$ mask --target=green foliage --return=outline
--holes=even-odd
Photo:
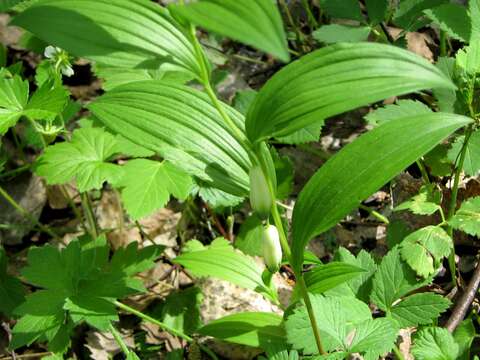
[[[10,276],[7,272],[7,256],[4,249],[0,247],[0,299],[2,299],[0,303],[0,312],[10,317],[12,314],[13,309],[24,301],[24,295],[25,291],[21,283],[16,277]]]
[[[363,135],[353,142],[342,149],[339,153],[320,168],[303,189],[295,206],[293,217],[293,265],[297,267],[301,265],[303,254],[303,248],[312,237],[327,230],[346,215],[362,201],[378,189],[419,157],[427,152],[456,129],[471,121],[466,118],[449,114],[433,113],[431,114],[397,119],[388,122]],[[325,189],[321,192],[317,192],[319,188]]]
[[[480,1],[478,0],[469,0],[468,4],[469,6],[468,11],[469,9],[469,14],[471,22],[471,31],[470,42],[472,43],[478,40],[480,40]]]
[[[480,225],[479,221],[480,217],[480,197],[474,197],[462,203],[461,207],[457,210],[454,216],[449,220],[449,224],[454,228],[462,231],[473,236],[480,236]]]
[[[419,194],[416,195],[396,207],[394,211],[409,210],[414,214],[421,215],[431,215],[438,211],[442,211],[441,207],[439,204],[441,201],[441,195],[436,189],[431,186],[423,186],[420,190]]]
[[[471,358],[470,350],[472,343],[477,335],[475,327],[473,323],[472,319],[468,318],[460,323],[454,332],[453,335],[456,342],[459,346],[459,351],[458,360],[470,360]]]
[[[429,114],[432,112],[430,108],[424,104],[418,101],[412,100],[400,100],[395,104],[391,104],[384,107],[379,108],[371,112],[365,116],[365,118],[369,124],[376,125],[380,125],[386,122],[400,118],[405,118],[416,115],[421,114]]]
[[[480,68],[480,39],[471,43],[469,46],[459,50],[456,55],[455,59],[457,67],[459,67],[463,70],[469,75],[475,75],[475,73],[479,72]]]
[[[393,19],[396,24],[405,30],[414,31],[427,24],[429,22],[424,19],[423,15],[424,15],[423,11],[427,9],[435,8],[436,7],[449,2],[449,0],[402,0],[399,5],[396,11]]]
[[[27,296],[26,301],[13,311],[21,317],[13,329],[13,338],[10,345],[13,349],[30,344],[37,339],[46,339],[49,343],[49,350],[55,352],[64,352],[69,345],[71,331],[76,324],[84,321],[92,326],[102,330],[107,330],[111,321],[117,320],[117,314],[113,300],[135,293],[145,291],[143,283],[133,276],[154,266],[153,260],[159,255],[159,248],[153,247],[137,250],[137,244],[133,243],[126,248],[117,250],[109,262],[109,249],[103,236],[95,240],[87,238],[73,241],[61,251],[50,245],[31,249],[28,254],[28,266],[23,269],[22,274],[29,283],[41,289]]]
[[[355,278],[359,275],[366,272],[365,270],[356,266],[341,262],[332,262],[327,264],[315,266],[312,270],[305,274],[305,279],[309,292],[316,294],[321,294],[343,283]]]
[[[331,17],[336,18],[349,19],[353,20],[362,21],[363,17],[361,11],[358,1],[354,0],[346,0],[342,1],[330,0],[321,0],[320,5],[327,13]]]
[[[38,175],[44,176],[49,184],[63,184],[75,179],[80,192],[96,189],[100,189],[105,181],[114,183],[120,179],[123,175],[124,171],[120,166],[107,162],[112,156],[118,152],[115,137],[102,129],[96,128],[83,128],[75,131],[71,141],[56,144],[47,148],[42,156],[39,158],[36,171]]]
[[[20,3],[25,0],[0,0],[0,12],[4,12],[10,9],[16,5]]]
[[[14,76],[11,80],[4,77],[0,77],[0,135],[4,135],[11,126],[15,125],[21,116],[23,110],[26,106],[28,101],[29,89],[28,82],[23,80],[18,76]]]
[[[480,171],[480,131],[476,130],[478,131],[473,132],[471,136],[467,145],[463,169],[467,175],[476,176]],[[453,163],[458,162],[459,155],[464,145],[465,137],[463,136],[458,136],[452,146],[448,152],[448,159]]]
[[[290,58],[287,45],[281,17],[275,5],[269,0],[244,0],[241,2],[234,0],[201,0],[201,1],[183,6],[171,6],[172,11],[191,22],[210,31],[223,35],[263,50],[276,56],[284,62],[288,62]]]
[[[246,254],[253,256],[262,256],[262,243],[261,241],[262,237],[263,227],[261,219],[257,215],[252,215],[245,220],[242,224],[239,231],[237,237],[236,235],[234,246]]]
[[[127,212],[134,221],[151,214],[156,210],[165,206],[171,195],[182,200],[186,199],[192,190],[193,182],[191,177],[168,162],[165,161],[161,162],[144,159],[137,159],[127,162],[123,167],[123,175],[119,180],[115,182],[115,186],[122,188],[122,200]]]
[[[314,39],[322,43],[329,44],[340,42],[359,42],[366,41],[371,31],[369,27],[363,26],[360,27],[344,25],[336,24],[332,24],[328,25],[325,25],[315,31],[312,35]]]
[[[389,0],[366,0],[365,2],[367,10],[370,23],[374,25],[379,23],[384,20],[391,5]]]
[[[425,10],[424,13],[436,24],[451,37],[465,42],[469,42],[471,31],[471,25],[469,16],[465,7],[457,4],[444,4],[437,7]]]
[[[433,327],[431,328],[425,328],[417,332],[414,338],[414,344],[412,348],[412,353],[415,357],[415,359],[422,360],[456,360],[459,353],[459,347],[450,333],[445,328]]]
[[[450,301],[440,295],[432,293],[418,293],[409,296],[403,299],[398,303],[395,304],[391,309],[391,316],[399,323],[402,328],[430,324],[434,322],[439,316],[443,312],[448,309],[450,305]]]

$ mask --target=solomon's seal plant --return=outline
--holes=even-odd
[[[38,342],[45,343],[52,360],[73,355],[72,337],[82,324],[111,333],[128,359],[140,358],[125,342],[117,329],[120,309],[160,328],[211,359],[219,358],[199,337],[204,336],[260,349],[266,359],[349,359],[356,355],[368,359],[405,358],[398,334],[412,333],[410,354],[419,360],[470,359],[474,354],[478,317],[473,303],[480,281],[480,266],[476,265],[471,281],[463,279],[457,266],[455,239],[480,236],[480,197],[458,195],[463,175],[477,176],[480,172],[479,91],[480,56],[480,0],[470,0],[467,6],[448,1],[328,0],[319,1],[225,0],[179,1],[166,7],[149,0],[41,0],[2,2],[0,8],[13,14],[11,24],[24,29],[44,45],[44,59],[37,67],[32,86],[14,64],[0,70],[0,135],[22,140],[42,153],[31,167],[51,187],[75,183],[82,212],[71,198],[70,205],[82,222],[85,234],[61,248],[48,244],[31,248],[19,280],[8,273],[6,251],[0,251],[0,311],[13,321],[9,348],[12,352]],[[92,198],[107,187],[113,190],[131,220],[144,236],[140,220],[166,205],[171,197],[184,201],[189,212],[200,197],[207,212],[230,215],[228,232],[216,220],[221,235],[206,242],[187,237],[178,256],[163,255],[177,270],[182,268],[193,277],[214,277],[256,292],[281,310],[274,312],[239,312],[201,324],[195,312],[201,300],[197,287],[170,296],[163,313],[150,315],[129,305],[124,298],[147,290],[137,274],[154,267],[163,249],[155,245],[140,249],[134,244],[111,251],[92,205]],[[292,195],[290,166],[277,151],[283,146],[305,147],[305,143],[317,140],[326,120],[367,105],[373,108],[365,117],[369,127],[320,166],[299,192],[292,207],[281,202]],[[271,76],[257,92],[239,93],[233,105],[220,99],[216,87],[217,70],[202,31],[226,37],[268,54],[268,61],[275,64]],[[325,233],[360,208],[388,229],[388,247],[381,257],[363,250],[354,253],[339,245],[330,261],[324,262],[305,249],[311,240]],[[413,166],[423,181],[419,193],[382,215],[363,201]],[[73,77],[74,58],[89,59],[98,77],[104,80],[102,94],[81,106],[72,102],[62,76]],[[438,53],[435,64],[406,49],[409,34],[425,28],[438,36]],[[249,235],[233,243],[234,213],[250,199]],[[42,224],[0,187],[1,196],[58,244],[59,234]],[[405,211],[434,219],[412,230],[388,218]],[[288,275],[294,288],[290,299],[283,302],[273,281],[278,271]],[[68,121],[84,105],[89,116],[74,124]],[[300,9],[305,21],[301,24],[292,14],[292,8]],[[30,138],[21,133],[22,124],[32,130]],[[443,290],[434,281],[447,276]],[[174,322],[168,309],[173,308],[179,304]],[[186,326],[188,315],[197,319]],[[263,266],[253,256],[263,256]]]

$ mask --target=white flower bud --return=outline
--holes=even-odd
[[[278,271],[282,260],[282,250],[279,238],[279,234],[277,228],[272,225],[268,225],[264,227],[262,239],[264,261],[267,268],[272,274]]]
[[[270,193],[267,181],[261,167],[259,166],[253,166],[250,171],[250,201],[252,209],[263,219],[268,218],[273,204],[273,200]]]

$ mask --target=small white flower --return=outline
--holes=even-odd
[[[279,238],[279,234],[277,228],[273,225],[268,225],[264,227],[262,238],[263,255],[265,264],[268,270],[272,273],[278,272],[282,259],[282,250]]]
[[[74,73],[73,69],[71,65],[69,56],[67,52],[62,49],[58,47],[50,46],[45,47],[44,56],[49,59],[53,62],[56,70],[64,75],[68,77],[72,76]]]
[[[44,55],[45,57],[50,59],[54,59],[54,58],[59,51],[60,49],[56,47],[50,45],[45,48]]]

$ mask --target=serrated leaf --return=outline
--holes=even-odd
[[[69,93],[61,86],[54,86],[51,81],[47,81],[33,94],[25,107],[23,114],[33,120],[52,119],[52,120],[63,111],[67,104],[69,97]]]
[[[467,145],[463,167],[464,172],[468,175],[475,176],[479,173],[480,169],[480,131],[478,130],[473,132]],[[451,149],[449,150],[447,155],[449,160],[453,163],[457,163],[459,155],[463,146],[465,138],[464,136],[459,136],[452,145]]]
[[[459,347],[450,333],[445,328],[433,327],[431,328],[424,328],[417,332],[414,337],[414,343],[411,351],[417,360],[456,360],[459,352]]]
[[[383,21],[391,5],[389,0],[366,0],[365,2],[367,10],[370,23],[374,25],[379,23]]]
[[[434,94],[437,99],[439,109],[443,112],[454,113],[454,108],[456,100],[456,89],[434,88],[433,91]],[[455,60],[454,58],[443,57],[439,57],[435,66],[447,76],[452,82],[454,78]]]
[[[428,23],[423,19],[424,15],[423,11],[426,9],[430,9],[441,5],[449,2],[449,0],[402,0],[399,5],[396,11],[393,19],[395,24],[401,27],[406,30],[411,31],[415,31]]]
[[[293,241],[292,245],[293,265],[297,267],[301,266],[304,247],[311,238],[329,229],[351,211],[358,207],[359,203],[376,191],[383,185],[457,129],[469,123],[471,119],[451,114],[433,113],[392,120],[364,134],[348,145],[325,163],[308,182],[301,192],[296,203],[293,214]]]
[[[120,166],[106,162],[110,157],[115,154],[117,150],[115,137],[102,129],[96,128],[83,128],[74,131],[72,139],[70,142],[59,143],[48,147],[38,161],[36,171],[38,175],[45,177],[49,184],[63,184],[75,179],[80,192],[87,191],[93,189],[100,189],[105,181],[114,183],[123,176],[123,170]]]
[[[190,72],[196,76],[200,76],[201,72],[194,54],[194,49],[186,34],[165,8],[161,7],[146,0],[74,0],[43,0],[34,4],[14,18],[12,24],[22,27],[48,43],[59,47],[78,57],[82,57],[115,67],[126,68],[144,68],[149,69],[156,68],[162,63],[166,62]]]
[[[172,195],[178,199],[183,200],[188,196],[192,188],[193,184],[192,178],[187,174],[166,161],[161,162],[144,159],[129,160],[123,167],[124,171],[124,176],[113,185],[122,188],[121,194],[124,206],[127,212],[133,220],[137,220],[153,213],[154,211],[164,207]]]
[[[320,295],[312,295],[310,298],[319,328],[320,334],[325,351],[342,350],[347,350],[349,346],[348,341],[348,335],[360,324],[365,321],[371,320],[371,314],[368,306],[364,303],[354,298],[338,297],[324,297]],[[316,354],[318,351],[308,315],[305,305],[295,309],[285,322],[285,326],[287,333],[287,340],[295,350],[301,350],[306,354]]]
[[[218,34],[223,35],[265,51],[274,55],[283,61],[288,62],[290,58],[281,16],[277,8],[273,2],[269,0],[243,0],[241,3],[236,0],[201,0],[197,2],[182,6],[170,6],[173,12],[185,18],[192,23]]]
[[[453,335],[456,342],[459,346],[459,353],[458,360],[471,360],[471,346],[474,340],[477,335],[475,327],[471,318],[468,318],[461,322],[454,332]]]
[[[313,38],[318,41],[322,43],[329,44],[340,42],[361,42],[367,40],[371,30],[368,26],[353,26],[337,24],[331,24],[329,25],[324,25],[319,28],[312,33]]]
[[[284,144],[293,144],[291,145],[301,144],[318,141],[320,137],[322,126],[323,128],[323,121],[319,123],[307,126],[304,128],[296,131],[290,134],[285,136],[277,137],[276,140]]]
[[[386,122],[399,118],[403,118],[420,114],[428,114],[433,111],[426,105],[418,101],[412,100],[400,100],[395,104],[390,104],[372,111],[365,116],[366,121],[373,125],[380,125]]]
[[[398,324],[394,320],[387,318],[379,318],[368,320],[358,325],[355,329],[354,336],[348,347],[349,351],[353,353],[368,353],[369,356],[373,358],[377,358],[391,351],[395,344],[399,329]]]
[[[402,261],[398,247],[395,247],[387,253],[387,255],[383,258],[378,270],[375,274],[373,281],[373,288],[371,300],[374,303],[381,309],[386,312],[390,311],[394,303],[405,295],[423,285],[417,281],[416,276],[414,272],[407,264]]]
[[[21,282],[16,277],[10,276],[7,272],[7,257],[4,249],[0,247],[0,312],[11,318],[13,309],[24,301],[25,290]]]
[[[454,228],[462,231],[473,236],[480,236],[480,197],[474,197],[462,203],[461,207],[457,210],[454,216],[448,221],[450,225]]]
[[[79,323],[83,321],[96,328],[105,331],[107,331],[111,322],[118,321],[118,316],[116,308],[112,302],[105,299],[79,295],[77,296],[72,296],[66,299],[62,309],[69,311],[68,313],[74,323]]]
[[[320,5],[327,13],[330,17],[355,20],[359,21],[363,21],[363,17],[361,11],[358,1],[354,0],[345,0],[341,1],[333,0],[320,0]]]
[[[465,7],[458,4],[444,4],[437,7],[428,9],[424,11],[428,18],[429,18],[451,37],[467,43],[470,39],[471,27],[470,19]]]
[[[435,268],[440,260],[449,255],[453,247],[453,242],[450,236],[440,226],[427,226],[412,233],[407,236],[400,245],[402,258],[415,270],[417,274],[426,278],[434,273]]]
[[[24,81],[16,74],[11,80],[4,77],[0,76],[0,135],[4,135],[9,128],[15,125],[21,116],[22,112],[28,101],[29,89],[28,81]]]
[[[286,66],[269,80],[258,94],[247,115],[246,128],[249,139],[254,143],[268,138],[285,136],[313,124],[320,125],[327,118],[391,96],[404,94],[428,88],[453,88],[453,84],[437,69],[425,60],[410,52],[393,46],[370,43],[349,44],[343,43],[329,46],[313,52]]]
[[[469,15],[471,23],[471,30],[470,43],[474,42],[475,41],[480,40],[480,1],[478,0],[469,0],[468,5]]]
[[[432,293],[420,293],[408,296],[398,303],[395,304],[391,309],[390,313],[393,318],[398,321],[398,322],[402,328],[430,324],[438,318],[440,314],[448,309],[451,303],[448,299],[440,295]]]
[[[415,195],[410,199],[397,206],[393,211],[409,210],[413,213],[419,215],[431,215],[436,212],[442,210],[439,204],[441,202],[441,198],[435,198],[436,189],[432,187],[425,186],[420,189],[419,194]]]
[[[263,283],[262,276],[262,271],[252,258],[236,250],[223,239],[217,239],[209,247],[204,250],[185,253],[174,259],[173,262],[182,265],[195,276],[204,277],[213,277],[228,281],[239,286],[262,293],[268,298],[272,298],[271,290]]]
[[[475,75],[476,73],[480,71],[480,39],[470,43],[470,45],[459,50],[456,55],[455,60],[456,58],[456,65],[462,69],[471,76]]]
[[[356,266],[340,262],[333,262],[326,264],[317,266],[305,274],[305,279],[309,292],[316,294],[320,294],[356,277],[366,272],[366,270]]]
[[[206,95],[197,90],[181,85],[152,80],[131,83],[117,87],[87,106],[97,117],[114,132],[122,135],[131,141],[159,154],[176,166],[210,186],[239,197],[248,195],[249,183],[248,171],[251,165],[246,151],[230,133],[223,120]],[[224,104],[226,111],[240,128],[244,127],[242,115]]]

